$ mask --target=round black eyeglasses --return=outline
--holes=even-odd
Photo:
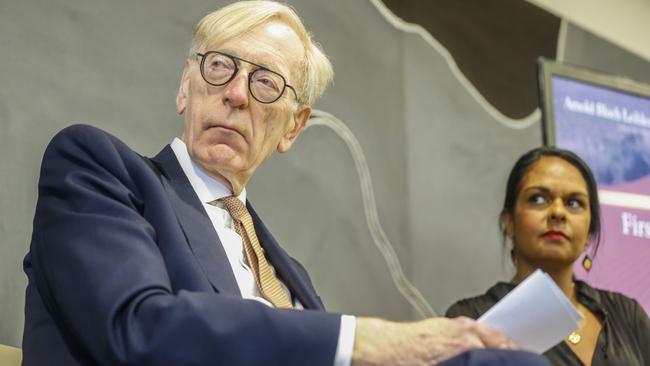
[[[223,86],[232,80],[236,76],[239,69],[238,62],[244,62],[257,67],[249,74],[248,83],[249,91],[253,98],[261,103],[268,104],[275,102],[282,96],[286,88],[292,89],[297,101],[298,98],[294,87],[286,83],[285,78],[280,74],[265,67],[241,58],[228,54],[216,51],[209,51],[205,53],[198,53],[195,55],[201,58],[200,67],[200,71],[203,78],[208,84],[215,86]]]

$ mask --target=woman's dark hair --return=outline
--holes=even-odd
[[[557,157],[571,164],[579,170],[586,183],[588,194],[591,218],[588,232],[592,246],[592,256],[595,256],[600,242],[600,210],[596,182],[590,169],[586,163],[574,153],[570,151],[562,149],[544,146],[536,148],[527,152],[518,159],[514,165],[511,171],[507,182],[504,202],[499,221],[499,226],[503,236],[504,248],[506,244],[506,233],[504,225],[501,219],[504,213],[508,212],[514,219],[514,210],[518,195],[521,189],[521,183],[531,167],[543,157]]]

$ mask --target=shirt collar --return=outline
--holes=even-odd
[[[175,138],[170,145],[183,171],[187,177],[193,189],[199,198],[204,204],[224,197],[232,195],[232,193],[223,183],[209,175],[197,164],[191,158],[187,150],[185,143],[178,138]],[[246,201],[246,189],[244,188],[238,197],[244,204]]]
[[[601,296],[596,289],[592,287],[585,282],[580,280],[574,280],[576,288],[576,293],[579,301],[584,305],[590,310],[600,316],[602,321],[607,317],[607,313],[604,309],[602,305],[602,301]]]

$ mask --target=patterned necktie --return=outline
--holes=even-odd
[[[273,270],[267,261],[264,255],[264,251],[260,244],[256,234],[251,216],[245,205],[235,196],[229,196],[208,203],[214,205],[218,202],[222,202],[231,215],[235,224],[236,232],[242,237],[244,249],[249,265],[253,273],[255,281],[263,297],[270,302],[277,308],[292,308],[292,305],[287,295],[283,289]]]

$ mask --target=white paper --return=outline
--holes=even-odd
[[[479,323],[487,324],[501,331],[519,344],[521,348],[541,354],[560,342],[573,331],[577,329],[582,316],[550,277],[545,273],[538,269],[478,319]]]

